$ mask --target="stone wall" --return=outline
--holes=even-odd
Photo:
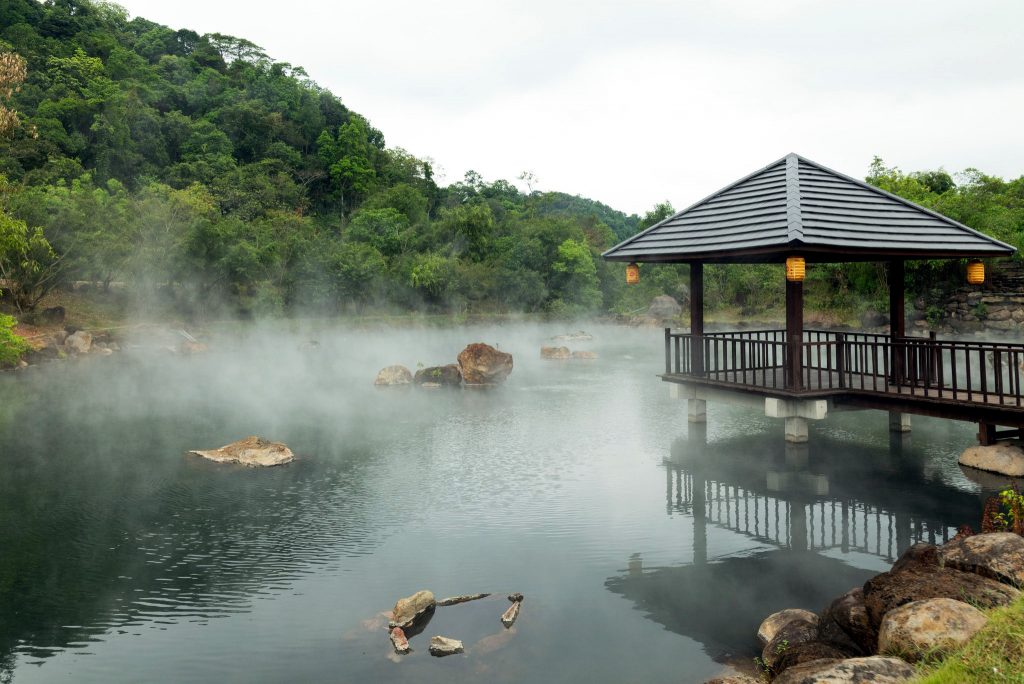
[[[992,333],[1003,336],[1024,333],[1024,263],[1007,260],[991,268],[990,276],[982,286],[964,286],[947,295],[944,306],[929,305],[922,297],[914,303],[914,318],[919,318],[912,324],[919,329],[935,328],[942,332],[969,333]],[[936,308],[942,314],[937,322]]]

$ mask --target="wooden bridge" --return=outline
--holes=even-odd
[[[1013,255],[1015,248],[932,211],[792,153],[608,250],[605,259],[629,262],[627,282],[639,280],[639,262],[689,264],[690,280],[690,331],[665,330],[665,380],[687,386],[690,421],[704,421],[706,397],[714,390],[764,397],[767,414],[787,418],[787,441],[806,441],[808,418],[824,418],[824,405],[888,410],[895,430],[909,430],[909,413],[978,422],[981,443],[1020,436],[1024,421],[1024,398],[1021,385],[1024,345],[908,336],[905,329],[905,261],[916,259],[968,259],[968,283],[984,282],[983,259]],[[806,263],[883,262],[887,265],[890,324],[889,335],[804,329],[803,284]],[[786,320],[785,329],[705,333],[703,268],[705,264],[786,263]]]
[[[798,364],[791,363],[792,348],[783,329],[730,332],[710,332],[701,336],[665,329],[665,381],[699,385],[783,398],[826,398],[838,406],[879,409],[977,422],[982,426],[981,443],[1017,436],[1024,423],[1024,393],[1021,380],[1024,373],[1024,344],[980,341],[938,340],[934,334],[927,337],[894,337],[882,334],[816,330],[805,330],[798,347]],[[1011,426],[1011,430],[996,430],[995,425]]]

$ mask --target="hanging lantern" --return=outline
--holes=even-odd
[[[802,282],[805,278],[805,261],[803,257],[794,256],[786,258],[786,279],[791,282]]]
[[[967,280],[969,284],[976,285],[984,283],[985,275],[984,265],[982,261],[978,260],[971,260],[967,266]]]
[[[626,282],[630,285],[637,284],[640,279],[639,265],[634,262],[628,264],[626,268]]]

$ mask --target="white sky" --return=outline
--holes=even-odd
[[[678,209],[792,151],[861,178],[875,154],[905,170],[978,168],[1007,178],[1024,175],[1024,3],[1020,0],[739,0],[600,2],[445,0],[374,0],[358,2],[195,0],[120,0],[130,13],[173,27],[236,35],[262,45],[273,59],[305,67],[310,76],[383,131],[388,144],[436,161],[446,183],[459,180],[467,169],[513,181],[524,170],[535,172],[541,190],[560,190],[593,198],[628,212],[641,212],[668,198]]]

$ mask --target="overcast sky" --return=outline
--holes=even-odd
[[[864,176],[874,154],[906,170],[975,167],[1006,178],[1024,175],[1024,0],[917,1],[739,0],[598,2],[442,0],[374,0],[359,2],[192,0],[122,0],[129,12],[170,26],[244,37],[265,48],[274,59],[305,67],[310,76],[383,131],[388,144],[434,160],[450,183],[472,168],[490,180],[534,172],[541,190],[559,190],[594,198],[628,212],[641,212],[668,198],[678,209],[792,151],[854,176]]]

